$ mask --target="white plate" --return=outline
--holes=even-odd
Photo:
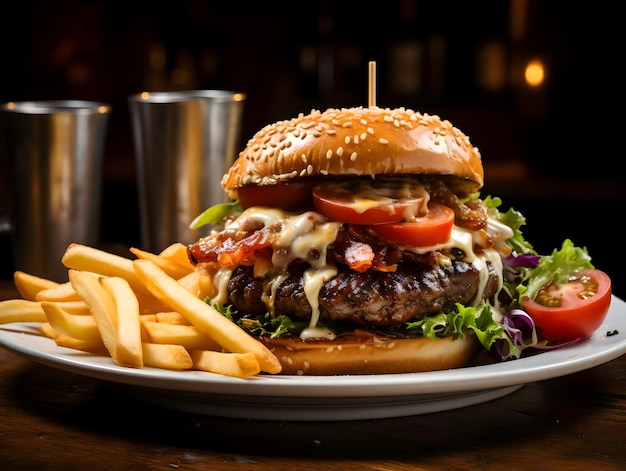
[[[0,325],[0,346],[33,361],[107,382],[129,395],[153,404],[190,412],[226,417],[268,420],[310,420],[314,421],[388,418],[449,410],[489,401],[511,393],[527,383],[558,377],[591,368],[617,358],[626,352],[626,303],[614,295],[609,312],[603,324],[591,338],[577,344],[512,361],[442,371],[407,374],[321,377],[266,375],[243,379],[196,371],[171,371],[152,368],[134,369],[115,366],[110,358],[59,347],[50,339],[42,336],[35,323],[19,323]]]

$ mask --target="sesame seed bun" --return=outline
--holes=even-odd
[[[462,338],[451,338],[431,339],[423,337],[414,339],[381,339],[376,337],[329,341],[304,341],[294,338],[282,339],[271,339],[266,337],[261,340],[276,356],[283,367],[281,374],[298,375],[328,375],[393,374],[445,370],[466,366],[478,353],[480,346],[475,336],[470,334]]]
[[[468,137],[446,120],[442,120],[437,116],[418,113],[404,108],[392,109],[355,107],[343,109],[329,109],[323,112],[314,110],[309,114],[265,126],[253,136],[223,179],[221,184],[231,198],[237,199],[237,188],[253,185],[268,185],[311,177],[343,176],[410,175],[414,174],[450,177],[451,185],[460,196],[476,191],[482,187],[484,174],[480,153],[470,142]]]

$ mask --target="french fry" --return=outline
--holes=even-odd
[[[30,274],[22,271],[15,271],[13,277],[15,285],[21,297],[26,300],[32,301],[36,301],[36,296],[38,292],[55,287],[59,285],[57,282]]]
[[[138,301],[132,289],[129,284],[125,279],[118,277],[106,277],[100,279],[100,283],[112,298],[115,305],[116,320],[113,318],[116,338],[116,354],[115,361],[117,365],[139,368],[143,367],[143,360],[139,307]]]
[[[101,339],[98,339],[93,341],[78,339],[61,334],[59,334],[54,340],[58,346],[100,355],[106,355],[108,352]]]
[[[42,290],[37,293],[35,299],[38,301],[78,301],[82,300],[76,292],[69,281],[57,286]]]
[[[189,269],[189,271],[195,271],[195,265],[191,263],[188,255],[187,248],[184,244],[176,242],[172,244],[159,253],[159,256],[173,261]]]
[[[67,248],[62,258],[62,263],[69,269],[79,270],[96,273],[103,276],[115,276],[123,278],[129,283],[135,292],[142,293],[148,291],[138,279],[133,267],[133,260],[98,249],[76,243],[72,243]]]
[[[154,367],[179,370],[189,369],[193,367],[193,362],[189,353],[182,345],[162,344],[156,344],[144,342],[142,344],[144,365]]]
[[[187,266],[181,265],[171,259],[159,256],[150,252],[144,251],[131,246],[130,250],[137,258],[142,259],[151,260],[156,264],[171,277],[175,279],[179,279],[194,271]]]
[[[167,344],[180,344],[188,350],[196,349],[203,350],[216,350],[221,351],[222,347],[211,338],[201,332],[193,325],[168,324],[162,322],[142,321],[142,326],[146,334],[147,339],[150,343]]]
[[[180,284],[197,297],[202,299],[214,297],[217,291],[214,286],[211,277],[204,275],[202,271],[198,270],[190,273],[187,275],[177,280]]]
[[[140,314],[140,321],[143,322],[148,321],[155,322],[159,322],[168,324],[187,325],[191,325],[191,323],[179,313],[172,311],[166,311],[168,312],[144,313]]]
[[[115,310],[115,303],[112,297],[104,288],[96,277],[89,273],[73,269],[69,269],[68,273],[70,282],[78,294],[83,298],[90,309],[95,319],[103,343],[113,360],[117,363],[117,341],[115,329],[115,325],[113,319],[116,315]]]
[[[55,330],[54,330],[48,322],[43,322],[39,327],[39,329],[45,336],[55,340],[60,334]]]
[[[148,314],[141,313],[140,316],[140,323],[142,323],[145,321],[147,321],[158,322],[157,315],[156,313],[146,313]]]
[[[102,276],[120,277],[125,279],[129,283],[136,294],[141,308],[141,312],[156,312],[160,310],[165,310],[163,304],[158,302],[147,289],[139,280],[133,268],[133,260],[101,250],[80,244],[72,243],[67,248],[62,258],[62,262],[68,269],[72,269],[96,273]]]
[[[55,304],[69,314],[82,315],[92,315],[88,305],[82,300],[80,301],[61,301],[55,302]]]
[[[52,302],[44,301],[41,306],[51,327],[58,333],[81,340],[92,341],[101,341],[100,333],[96,324],[95,318],[92,316],[79,315],[66,313],[58,304]]]
[[[47,320],[46,316],[39,302],[22,299],[12,299],[8,300],[0,301],[0,324],[6,324],[16,322],[46,322]]]
[[[180,313],[201,331],[213,339],[229,352],[238,353],[252,352],[256,357],[262,371],[270,373],[279,373],[282,368],[278,358],[266,347],[260,342],[249,335],[245,331],[222,315],[211,306],[192,294],[150,260],[136,259],[133,263],[140,279],[155,296],[174,310]]]
[[[193,362],[194,368],[230,376],[241,377],[253,376],[261,372],[259,363],[253,353],[229,353],[206,350],[193,350],[189,352]]]
[[[179,313],[174,311],[170,311],[166,312],[161,312],[155,313],[155,321],[162,323],[182,325],[191,325],[187,319]]]
[[[89,340],[77,339],[60,333],[53,328],[48,322],[44,322],[39,327],[41,332],[47,337],[53,339],[58,346],[90,353],[98,355],[107,355],[108,353],[102,341],[99,337],[95,340]]]

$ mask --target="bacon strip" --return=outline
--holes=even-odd
[[[373,250],[369,245],[362,242],[352,241],[348,247],[347,246],[344,252],[344,259],[346,264],[352,269],[360,273],[364,272],[371,268],[374,260],[374,254]]]

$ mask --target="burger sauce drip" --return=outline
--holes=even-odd
[[[236,219],[228,224],[226,228],[233,231],[239,228],[259,225],[266,227],[278,224],[282,226],[279,236],[272,243],[273,250],[272,265],[276,268],[268,285],[270,291],[264,301],[271,313],[273,309],[273,299],[277,288],[286,277],[286,269],[291,262],[298,259],[308,262],[309,267],[304,274],[305,293],[312,310],[311,320],[308,328],[304,329],[301,335],[304,338],[334,338],[334,334],[330,330],[317,327],[319,316],[319,292],[323,284],[335,276],[337,272],[336,267],[326,264],[327,248],[336,238],[342,223],[328,222],[320,213],[308,212],[301,214],[292,214],[276,209],[253,207],[246,210]],[[215,275],[215,285],[218,291],[215,302],[225,304],[228,298],[227,285],[233,268],[220,268]]]

